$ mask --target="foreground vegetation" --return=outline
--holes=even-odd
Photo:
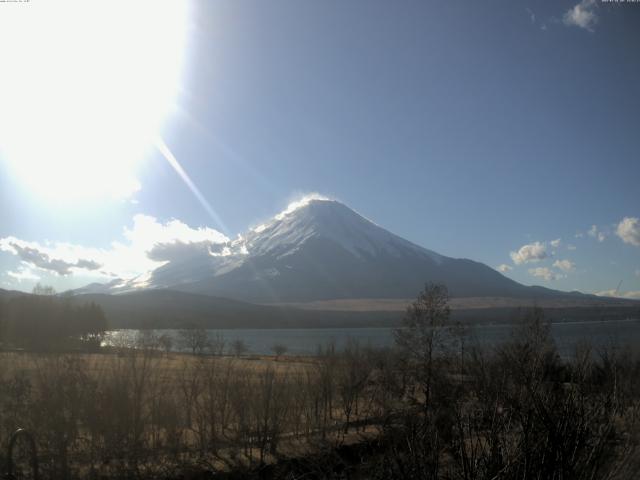
[[[146,334],[135,350],[124,346],[110,353],[77,354],[11,352],[0,355],[0,438],[5,441],[16,427],[26,427],[35,434],[42,478],[207,478],[210,474],[264,478],[492,479],[632,479],[640,467],[638,448],[640,440],[640,360],[629,352],[613,349],[594,351],[586,345],[578,346],[570,359],[559,356],[540,311],[534,310],[508,343],[483,350],[468,341],[463,328],[450,325],[446,289],[430,284],[407,312],[404,328],[397,331],[395,349],[375,350],[350,343],[342,352],[326,345],[312,358],[286,357],[280,349],[272,358],[248,358],[238,351],[236,356],[176,354],[162,348],[162,342]],[[26,474],[29,468],[24,457],[20,467]]]

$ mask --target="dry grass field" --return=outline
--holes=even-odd
[[[240,357],[162,353],[158,351],[128,349],[107,353],[49,353],[5,352],[0,354],[0,432],[4,441],[18,427],[26,428],[36,436],[44,478],[105,477],[120,478],[133,472],[151,478],[176,476],[186,468],[221,471],[269,464],[282,457],[306,455],[318,449],[317,442],[327,445],[347,444],[371,437],[373,430],[365,424],[356,424],[372,414],[370,399],[363,393],[371,370],[358,360],[348,372],[346,358],[329,351],[324,358],[250,356]],[[358,359],[365,357],[354,351]]]
[[[316,363],[315,357],[295,356],[268,356],[250,355],[239,357],[230,356],[194,355],[183,353],[172,352],[168,355],[160,352],[153,352],[151,361],[155,369],[161,370],[167,379],[177,379],[186,369],[199,367],[204,368],[225,368],[232,367],[244,370],[250,370],[257,373],[272,369],[277,373],[302,373],[312,369]],[[0,366],[4,375],[10,375],[19,372],[32,375],[40,369],[43,364],[59,361],[60,353],[41,353],[14,351],[10,352],[0,352]],[[127,354],[111,352],[101,353],[80,353],[66,354],[64,358],[71,358],[85,365],[89,374],[97,377],[123,363],[128,358]]]
[[[638,301],[624,299],[602,298],[591,296],[592,297],[560,298],[543,298],[534,300],[530,298],[492,297],[465,297],[451,298],[449,304],[452,310],[507,308],[529,308],[536,305],[542,308],[585,308],[623,306],[638,307]],[[405,312],[407,308],[415,300],[411,299],[355,299],[345,299],[323,300],[308,302],[282,303],[277,305],[288,306],[308,310],[332,311],[371,312]]]

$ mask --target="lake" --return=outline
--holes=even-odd
[[[393,345],[393,328],[332,328],[330,329],[224,329],[207,331],[212,340],[219,334],[223,336],[227,345],[238,339],[243,340],[252,354],[273,354],[271,349],[274,344],[282,344],[287,346],[289,355],[315,355],[318,345],[326,345],[333,342],[339,350],[351,339],[358,341],[360,345],[367,345],[375,347],[387,347]],[[623,320],[596,322],[569,322],[552,324],[552,334],[561,353],[565,355],[571,354],[578,343],[589,342],[596,347],[613,346],[640,346],[640,320],[630,319]],[[477,325],[469,327],[469,335],[470,341],[486,346],[495,345],[510,339],[514,331],[514,325]],[[116,330],[108,332],[103,345],[116,345],[134,341],[139,334],[139,330]],[[179,330],[156,330],[157,334],[167,333],[174,338],[174,350],[179,350]]]

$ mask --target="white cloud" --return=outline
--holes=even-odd
[[[594,10],[596,6],[596,0],[582,0],[581,2],[575,5],[566,12],[563,17],[563,22],[568,26],[575,26],[593,32],[593,29],[598,20],[598,16],[595,14]]]
[[[315,192],[303,194],[294,196],[294,200],[290,201],[285,209],[263,223],[250,228],[250,231],[257,233],[261,233],[274,224],[274,222],[283,220],[287,216],[295,211],[308,205],[313,201],[332,201],[336,199]]]
[[[573,271],[575,268],[575,263],[567,259],[563,260],[557,260],[553,263],[553,267],[557,268],[565,272]]]
[[[216,249],[212,249],[212,244],[206,241],[189,243],[178,240],[170,243],[158,243],[146,252],[149,259],[159,262],[166,262],[177,261],[183,259],[197,257],[205,257],[222,249],[215,245]]]
[[[294,211],[307,205],[312,201],[317,200],[331,200],[327,197],[318,193],[309,193],[298,199],[290,203],[285,210],[281,212],[274,217],[277,220],[282,220],[286,216]]]
[[[604,232],[598,229],[597,225],[592,225],[588,232],[587,232],[590,237],[597,239],[598,242],[603,242],[606,238],[607,234]]]
[[[533,268],[528,270],[529,274],[530,274],[536,277],[542,278],[546,281],[555,280],[562,277],[551,270],[547,267],[539,267]]]
[[[29,268],[21,264],[16,271],[8,271],[6,272],[8,276],[20,282],[25,281],[38,281],[41,277],[36,274]]]
[[[640,299],[640,291],[633,291],[621,292],[611,289],[613,290],[609,290],[597,292],[596,291],[595,295],[600,296],[620,298],[629,299]]]
[[[618,225],[616,230],[616,234],[622,239],[624,243],[630,244],[636,246],[640,246],[640,219],[635,217],[625,217]]]
[[[543,243],[537,242],[536,242],[522,246],[517,252],[513,251],[509,254],[516,265],[531,262],[536,262],[541,260],[547,258],[546,248]]]
[[[504,264],[502,264],[496,267],[496,268],[499,272],[503,273],[507,273],[509,271],[513,270],[513,267],[509,266],[511,265]]]
[[[192,228],[179,220],[173,219],[165,223],[160,223],[155,217],[139,214],[133,217],[133,227],[130,229],[125,227],[124,236],[130,241],[131,245],[140,250],[149,251],[157,245],[176,243],[181,242],[187,244],[196,244],[203,243],[216,244],[229,242],[229,238],[217,230],[206,227],[202,227]]]
[[[574,251],[575,251],[577,247],[576,246],[572,244],[568,244],[567,246],[567,250]]]
[[[577,232],[574,237],[577,238],[583,238],[584,236],[585,235],[581,232]]]
[[[560,238],[550,241],[550,245],[554,248],[558,248],[561,244],[561,238]]]
[[[24,268],[35,268],[62,276],[79,273],[102,277],[118,277],[126,279],[132,278],[150,271],[167,262],[182,257],[203,254],[212,254],[220,249],[222,244],[230,241],[227,237],[216,230],[205,227],[192,228],[178,220],[171,220],[165,223],[161,223],[153,217],[145,215],[135,215],[132,227],[123,229],[125,241],[114,241],[109,248],[101,249],[66,243],[48,243],[44,245],[34,242],[29,242],[12,237],[0,238],[0,249],[20,257]]]

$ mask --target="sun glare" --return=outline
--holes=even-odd
[[[0,153],[16,181],[35,195],[54,201],[86,199],[126,198],[141,187],[135,175],[142,160],[149,151],[173,103],[180,84],[188,18],[187,2],[181,1],[41,1],[35,0],[28,3],[7,3],[0,17],[0,57],[3,63],[0,81]]]

